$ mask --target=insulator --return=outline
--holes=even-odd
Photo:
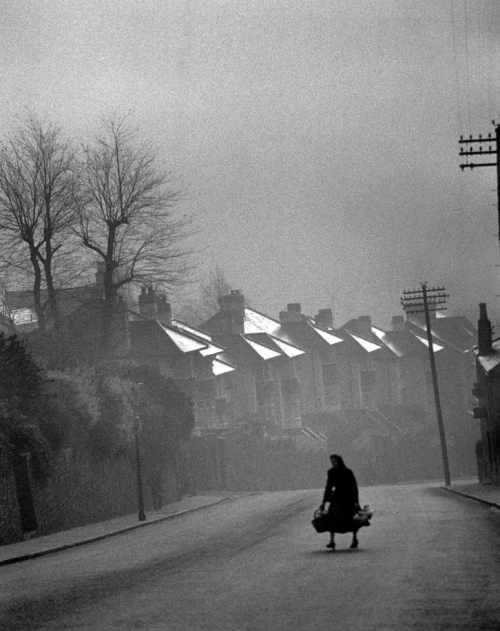
[[[463,141],[463,135],[460,136],[460,141]]]
[[[469,139],[472,140],[472,135],[471,136],[470,134]]]
[[[481,142],[482,137],[481,133],[480,135],[479,133],[479,139]]]

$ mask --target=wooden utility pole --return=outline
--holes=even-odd
[[[444,293],[444,288],[427,288],[426,283],[421,283],[421,290],[411,291],[404,291],[401,301],[406,314],[419,313],[424,313],[425,317],[428,345],[436,411],[440,440],[445,483],[446,487],[451,484],[446,438],[439,393],[437,374],[430,320],[430,311],[442,310],[448,296]]]
[[[465,139],[461,136],[459,142],[460,145],[466,145],[460,147],[460,154],[461,158],[465,158],[465,163],[459,164],[462,171],[467,168],[473,169],[477,167],[486,167],[495,166],[497,177],[497,202],[498,230],[499,246],[500,244],[500,161],[499,157],[500,145],[500,126],[493,121],[491,122],[495,127],[495,138],[489,133],[487,138],[480,135],[476,139],[469,135],[469,139]],[[495,162],[469,162],[469,157],[474,156],[486,156],[493,155],[497,158]]]

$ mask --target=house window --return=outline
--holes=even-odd
[[[291,378],[286,378],[281,380],[281,385],[283,408],[283,414],[285,425],[292,426],[296,424],[300,418],[302,409],[301,398],[301,391],[300,384],[297,378],[293,377]]]
[[[329,364],[323,364],[322,368],[323,388],[324,406],[334,406],[338,404],[339,400],[339,394],[337,370],[336,364],[331,363]]]

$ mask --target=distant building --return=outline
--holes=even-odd
[[[477,452],[479,475],[480,481],[485,484],[500,484],[500,339],[492,339],[492,327],[487,315],[486,304],[481,302],[478,326],[478,343],[475,350],[477,378],[473,392],[479,405],[474,409],[474,416],[480,424],[481,435],[477,445]]]

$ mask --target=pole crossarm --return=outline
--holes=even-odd
[[[475,155],[493,155],[497,156],[498,147],[498,134],[493,138],[490,132],[485,139],[480,134],[478,138],[469,137],[469,139],[464,139],[463,136],[460,137],[459,144],[464,145],[471,145],[470,148],[464,147],[460,147],[460,157],[465,158],[466,162],[460,165],[461,170],[468,168],[472,169],[478,167],[497,166],[498,158],[497,158],[497,162],[491,162],[469,163],[468,158]],[[488,148],[486,149],[482,147],[484,143],[488,143]],[[480,145],[477,147],[474,145]]]
[[[425,312],[424,297],[423,288],[419,290],[411,290],[403,291],[403,296],[401,299],[401,303],[405,312],[408,314],[421,313]],[[427,305],[428,311],[442,311],[446,310],[446,307],[440,307],[444,305],[449,295],[445,293],[445,287],[437,287],[435,288],[426,288]]]
[[[492,123],[495,128],[495,132],[494,136],[490,133],[484,138],[480,134],[476,139],[471,136],[466,140],[462,135],[459,140],[460,150],[460,157],[465,158],[465,162],[459,165],[463,172],[466,168],[472,169],[482,167],[496,167],[497,181],[497,203],[498,225],[499,229],[498,236],[500,245],[500,159],[499,155],[500,147],[500,124],[496,124],[493,119]],[[496,162],[469,162],[469,156],[486,156],[491,155],[496,156]],[[487,149],[485,147],[486,143]]]

